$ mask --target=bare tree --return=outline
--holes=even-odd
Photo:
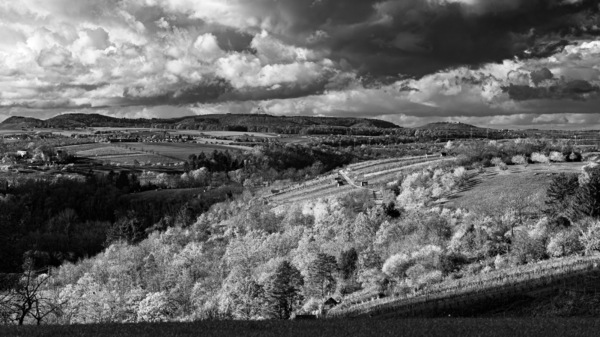
[[[37,325],[41,324],[43,320],[51,314],[60,311],[61,303],[49,297],[46,287],[50,278],[49,274],[33,270],[33,268],[26,268],[26,271],[17,278],[0,296],[0,312],[6,321],[13,321],[19,325],[23,325],[27,317],[34,319]]]

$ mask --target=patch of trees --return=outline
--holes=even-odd
[[[497,166],[501,163],[508,164],[522,164],[538,162],[563,161],[581,161],[581,155],[572,145],[562,142],[553,143],[548,141],[527,139],[527,140],[498,143],[494,141],[490,142],[478,142],[456,145],[452,144],[448,144],[447,149],[451,153],[457,155],[459,165],[466,166],[489,167],[494,165]],[[555,154],[553,158],[548,158],[551,154]],[[540,155],[546,158],[541,160],[539,159]]]
[[[564,226],[569,226],[587,217],[597,218],[600,217],[600,166],[589,166],[584,168],[583,173],[579,175],[562,173],[554,177],[548,189],[545,213],[549,218]]]
[[[44,180],[24,180],[18,184],[9,188],[7,196],[0,200],[0,272],[19,272],[24,257],[29,254],[41,264],[55,266],[59,265],[64,261],[75,261],[82,257],[96,254],[112,241],[122,239],[132,242],[136,242],[146,237],[148,229],[165,229],[176,224],[184,225],[191,224],[198,215],[206,210],[214,203],[224,201],[235,193],[239,193],[241,189],[227,186],[212,191],[201,198],[194,198],[187,194],[163,195],[159,197],[134,198],[141,189],[137,175],[126,171],[116,173],[112,172],[107,175],[90,175],[84,180],[59,178],[54,181]]]

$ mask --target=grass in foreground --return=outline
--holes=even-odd
[[[509,318],[493,319],[483,318],[473,319],[447,318],[445,319],[387,319],[326,320],[322,321],[258,321],[254,322],[240,321],[219,321],[188,323],[134,324],[109,324],[97,325],[1,327],[0,336],[56,337],[83,336],[89,337],[104,336],[179,336],[298,336],[325,337],[348,336],[504,336],[571,336],[597,336],[600,321],[588,318],[539,319],[535,318]]]

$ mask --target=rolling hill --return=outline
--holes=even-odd
[[[261,131],[283,133],[299,133],[318,130],[325,132],[332,129],[362,129],[367,128],[396,129],[400,127],[392,123],[380,120],[359,118],[345,118],[298,116],[290,117],[261,114],[222,114],[195,116],[167,119],[133,119],[117,118],[96,114],[62,114],[46,120],[24,117],[11,117],[0,123],[0,129],[47,128],[56,128],[67,129],[89,127],[147,127],[173,129],[248,131]]]
[[[416,128],[418,129],[431,130],[440,130],[438,129],[447,130],[470,130],[475,129],[486,130],[479,127],[464,123],[456,122],[437,122],[435,123],[430,123]]]

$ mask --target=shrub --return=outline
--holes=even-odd
[[[382,268],[383,273],[391,277],[399,279],[404,277],[407,270],[411,265],[411,259],[408,255],[404,254],[395,254],[387,259],[384,264]]]
[[[526,232],[520,230],[515,232],[511,246],[511,256],[513,264],[518,265],[532,262],[536,262],[544,258],[546,251],[544,241],[539,238],[532,237]]]
[[[498,167],[502,164],[504,164],[504,163],[501,158],[497,157],[493,157],[495,158],[492,158],[491,163],[493,165],[497,167]]]
[[[562,162],[566,161],[566,157],[560,152],[556,151],[552,151],[550,154],[550,155],[549,159],[554,162]]]
[[[516,155],[511,158],[511,162],[516,165],[523,165],[527,164],[527,159],[525,156],[521,155]]]
[[[543,163],[547,164],[550,162],[548,157],[547,156],[543,154],[538,152],[534,152],[531,156],[531,161],[534,162],[539,163]]]
[[[141,301],[138,306],[137,316],[138,322],[157,322],[166,321],[170,319],[174,310],[173,306],[170,302],[167,296],[164,292],[158,292],[156,293],[149,293],[144,300]]]
[[[574,231],[561,231],[552,236],[547,246],[547,252],[549,256],[555,257],[559,257],[568,256],[579,252],[583,250],[583,247],[578,237],[578,233]]]
[[[586,255],[590,255],[596,253],[600,250],[600,221],[596,220],[592,220],[586,221],[579,225],[581,234],[580,241],[582,245]]]
[[[418,279],[427,272],[424,266],[420,264],[416,264],[406,270],[406,276],[411,279],[414,283],[417,283]]]
[[[576,162],[580,162],[582,159],[582,155],[580,153],[572,152],[571,153],[568,158],[570,160],[568,161]]]
[[[435,270],[423,274],[419,277],[417,281],[420,287],[433,285],[434,284],[439,283],[443,280],[443,276],[441,271],[437,270]]]
[[[303,305],[302,310],[302,311],[306,313],[310,313],[315,311],[318,310],[321,304],[321,300],[315,298],[311,298]]]
[[[507,170],[508,168],[507,164],[503,162],[499,165],[498,164],[498,168],[501,170]]]
[[[494,260],[494,265],[495,269],[502,269],[508,266],[508,260],[503,256],[499,254],[498,254]]]
[[[468,260],[467,257],[460,253],[453,252],[448,254],[441,256],[440,260],[440,264],[443,274],[446,275],[460,270],[462,266],[468,264]]]

